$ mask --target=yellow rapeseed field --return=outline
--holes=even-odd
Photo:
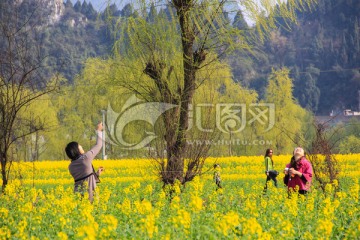
[[[264,173],[263,156],[208,158],[202,175],[183,186],[179,184],[163,187],[156,173],[153,160],[144,159],[94,160],[94,167],[104,166],[105,170],[97,187],[96,199],[92,205],[86,198],[73,193],[73,180],[68,171],[69,161],[18,162],[12,165],[11,179],[4,193],[0,195],[0,239],[220,239],[358,239],[360,235],[360,207],[359,203],[360,154],[335,155],[341,167],[340,180],[326,186],[325,192],[321,191],[315,184],[307,197],[295,195],[288,197],[286,186],[282,185],[283,171],[291,156],[274,156],[275,169],[281,173],[278,177],[279,187],[275,188],[271,183],[265,195],[263,191],[266,177]],[[216,161],[221,167],[222,189],[217,190],[213,178],[212,166]]]

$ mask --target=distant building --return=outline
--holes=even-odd
[[[347,109],[343,111],[343,115],[346,116],[360,116],[360,112],[356,112],[351,110],[352,109]]]
[[[335,125],[342,122],[345,123],[350,121],[350,120],[355,118],[356,119],[360,121],[360,112],[356,112],[349,109],[347,109],[342,112],[340,112],[336,114],[332,111],[329,116],[315,116],[316,122],[323,124],[325,123],[329,125]]]

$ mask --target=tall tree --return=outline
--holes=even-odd
[[[9,151],[15,142],[25,136],[39,131],[44,128],[43,124],[33,119],[25,119],[20,117],[21,110],[40,97],[45,94],[55,90],[57,85],[57,77],[51,81],[43,78],[42,71],[45,58],[41,53],[41,49],[37,43],[32,40],[37,29],[36,25],[32,25],[30,19],[18,14],[18,10],[12,1],[0,1],[0,42],[5,43],[0,46],[0,145],[0,157],[2,181],[2,189],[4,190],[8,182],[12,159],[9,157]],[[28,126],[26,131],[16,131],[21,126]]]
[[[50,95],[46,94],[32,101],[19,111],[19,118],[20,120],[15,131],[16,135],[24,136],[15,142],[16,154],[16,159],[21,159],[25,161],[36,161],[42,159],[62,159],[60,155],[54,155],[54,149],[58,148],[60,139],[56,138],[57,144],[52,143],[55,139],[51,139],[54,130],[58,130],[57,112],[50,100]],[[35,126],[41,126],[46,131],[37,131],[29,135],[28,134]],[[22,124],[25,120],[33,124]],[[47,151],[49,155],[45,155]]]
[[[149,22],[154,22],[155,19],[157,15],[157,11],[154,3],[151,3],[149,13],[148,11],[147,20]]]
[[[77,0],[75,4],[74,5],[74,10],[77,12],[81,12],[82,9],[82,5],[80,1],[78,0]]]
[[[67,0],[65,4],[64,2],[65,7],[68,8],[73,8],[73,4],[71,0]]]
[[[303,123],[306,116],[306,111],[299,106],[294,99],[293,94],[293,85],[292,80],[289,76],[289,70],[285,68],[277,71],[273,71],[269,79],[269,83],[266,90],[266,95],[265,102],[268,103],[274,104],[275,108],[275,120],[273,128],[264,134],[265,138],[273,141],[273,147],[279,151],[285,153],[289,151],[294,145],[303,146],[304,144],[302,126],[303,128]],[[284,139],[289,139],[292,141],[284,141]]]
[[[298,74],[298,78],[296,83],[298,91],[296,91],[294,95],[298,99],[300,104],[306,109],[315,113],[317,111],[319,102],[320,95],[320,91],[318,87],[317,86],[317,80],[320,75],[320,69],[316,68],[311,64],[312,65],[308,66],[302,74]]]
[[[164,184],[172,184],[177,180],[183,183],[190,181],[197,175],[201,173],[205,152],[198,153],[197,159],[185,160],[189,149],[187,144],[189,123],[189,108],[199,84],[207,79],[199,79],[198,75],[201,70],[210,66],[226,53],[235,49],[251,49],[253,39],[246,35],[244,31],[231,27],[224,11],[230,3],[226,1],[217,1],[171,0],[171,6],[174,11],[170,20],[159,17],[151,24],[146,23],[143,19],[131,20],[126,28],[131,44],[129,50],[123,54],[140,59],[143,65],[142,72],[150,79],[148,85],[151,89],[145,99],[172,104],[176,106],[162,114],[165,128],[164,137],[167,161],[161,162],[160,174]],[[290,0],[276,8],[267,1],[246,0],[242,2],[244,10],[252,21],[256,22],[253,34],[256,33],[257,40],[263,40],[271,29],[275,27],[275,17],[282,15],[289,21],[295,21],[295,11],[299,9],[304,10],[311,6],[316,1],[310,0]],[[135,93],[139,93],[145,86],[131,86]],[[259,12],[259,1],[265,12]]]
[[[132,16],[134,11],[132,4],[128,3],[127,3],[120,12],[120,14],[121,16],[126,18]]]
[[[238,29],[245,30],[249,28],[248,24],[245,19],[241,10],[240,10],[238,11],[237,11],[236,15],[235,15],[233,23],[233,27],[237,28]]]

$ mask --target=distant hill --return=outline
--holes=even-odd
[[[291,76],[294,80],[294,95],[301,105],[319,115],[328,115],[332,111],[338,112],[347,109],[358,110],[359,102],[358,90],[360,89],[360,1],[332,0],[319,0],[319,5],[311,12],[299,13],[299,20],[297,25],[292,25],[290,32],[282,26],[283,20],[278,18],[279,30],[272,32],[268,40],[263,44],[258,44],[254,55],[239,52],[226,56],[224,60],[229,62],[233,70],[234,80],[249,88],[255,89],[262,98],[267,85],[267,79],[272,68],[287,67],[291,69]],[[20,0],[16,1],[2,0],[10,4],[17,3],[19,8],[25,13],[32,12],[37,4],[41,7],[43,17],[38,32],[38,37],[42,44],[42,51],[48,56],[47,65],[52,66],[60,66],[59,70],[71,83],[77,74],[79,74],[85,60],[90,57],[107,57],[111,52],[113,44],[117,36],[112,27],[105,22],[104,11],[116,17],[120,16],[125,17],[136,15],[136,11],[128,4],[119,9],[116,3],[106,7],[103,12],[99,12],[93,7],[94,0],[90,1],[50,0]],[[241,29],[249,28],[240,10],[233,19],[229,19],[230,24]],[[54,69],[48,68],[45,73],[50,77]]]
[[[283,21],[279,19],[279,30],[271,34],[270,39],[260,46],[256,56],[249,58],[245,56],[240,59],[238,54],[229,57],[232,66],[235,79],[247,86],[255,89],[262,95],[267,84],[266,79],[271,69],[285,66],[291,69],[294,82],[294,94],[301,105],[317,114],[329,115],[331,111],[341,112],[345,109],[359,110],[360,71],[360,1],[332,0],[319,0],[318,6],[311,12],[299,13],[298,24],[291,26],[291,31],[284,28]]]

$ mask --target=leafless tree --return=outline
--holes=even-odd
[[[340,172],[340,167],[334,154],[334,146],[331,142],[331,137],[334,135],[330,133],[330,128],[328,124],[332,119],[324,123],[314,122],[315,135],[314,139],[311,144],[311,148],[308,155],[313,167],[314,174],[315,180],[319,183],[319,187],[325,192],[326,185],[335,181],[333,180],[338,180],[338,176]]]
[[[36,15],[35,11],[26,15],[21,13],[14,2],[5,0],[0,2],[0,140],[0,157],[2,181],[2,188],[3,192],[8,183],[12,162],[15,160],[10,157],[10,152],[12,147],[16,141],[28,135],[44,129],[43,123],[34,119],[25,119],[20,116],[20,112],[31,103],[43,95],[57,89],[57,76],[50,80],[45,78],[42,71],[45,67],[45,62],[46,56],[43,56],[41,50],[41,44],[35,40],[38,32],[43,26],[36,25],[39,21],[35,19]]]

